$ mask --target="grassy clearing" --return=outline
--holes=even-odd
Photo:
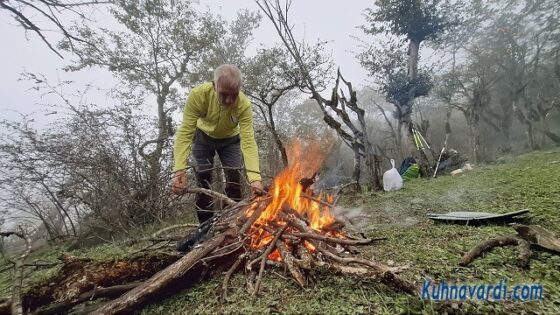
[[[401,274],[404,278],[422,283],[426,279],[461,284],[493,284],[506,279],[510,288],[515,284],[541,284],[545,288],[543,301],[531,302],[452,301],[448,302],[434,302],[406,296],[392,291],[378,282],[338,276],[327,272],[318,272],[311,277],[312,284],[303,290],[281,270],[269,271],[265,276],[261,296],[253,300],[244,287],[242,273],[233,277],[228,302],[220,304],[222,274],[144,309],[140,314],[261,314],[274,313],[297,314],[470,314],[484,313],[505,314],[560,314],[560,256],[542,251],[535,251],[526,270],[516,266],[516,252],[513,247],[499,248],[477,260],[467,268],[459,267],[457,263],[462,254],[476,244],[489,238],[515,233],[510,227],[493,225],[475,227],[432,223],[424,218],[426,213],[468,210],[500,213],[527,208],[531,209],[530,224],[538,224],[560,236],[560,151],[548,151],[507,158],[493,165],[482,166],[460,177],[447,176],[428,180],[419,180],[409,183],[399,192],[374,194],[366,193],[356,196],[345,196],[340,202],[362,230],[372,237],[387,236],[388,240],[376,246],[361,249],[361,256],[400,266],[410,266]],[[134,252],[130,247],[124,252],[117,246],[105,245],[78,254],[99,259]],[[0,278],[0,288],[2,283],[5,272]]]

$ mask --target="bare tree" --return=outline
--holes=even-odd
[[[81,21],[88,20],[91,12],[83,11],[91,9],[95,6],[110,3],[106,0],[0,0],[0,9],[9,12],[17,23],[18,23],[27,31],[31,31],[38,35],[48,48],[60,57],[64,58],[45,35],[46,27],[53,27],[61,33],[72,47],[74,42],[80,42],[83,44],[89,44],[86,40],[72,32],[68,26],[64,24],[62,17],[65,15],[77,18]],[[45,24],[44,27],[39,24]]]
[[[132,228],[181,213],[181,207],[172,207],[176,201],[165,184],[169,181],[169,172],[162,172],[157,179],[158,191],[152,191],[159,197],[151,199],[146,198],[148,183],[151,179],[149,162],[142,158],[139,149],[151,134],[146,132],[152,124],[151,118],[132,103],[141,104],[142,99],[135,99],[133,94],[122,98],[123,104],[108,108],[90,104],[81,92],[75,102],[72,95],[61,94],[67,89],[50,86],[42,76],[31,76],[38,88],[58,97],[57,104],[50,108],[58,112],[58,119],[39,131],[30,127],[29,120],[17,123],[4,121],[0,124],[5,132],[0,143],[0,165],[7,171],[0,174],[0,186],[4,192],[2,204],[19,211],[18,217],[24,215],[42,222],[50,239],[64,236],[89,235],[106,240],[116,234],[126,234]]]
[[[380,162],[379,158],[376,154],[374,147],[369,141],[364,117],[365,113],[363,109],[359,107],[356,92],[350,82],[346,81],[339,70],[336,77],[335,86],[332,90],[331,99],[326,99],[321,96],[318,86],[305,61],[309,56],[309,52],[313,48],[306,44],[297,42],[292,33],[292,27],[287,20],[291,1],[286,1],[283,6],[280,1],[257,0],[256,2],[264,13],[273,24],[282,42],[300,69],[305,87],[322,111],[324,120],[343,140],[354,151],[354,169],[352,177],[358,190],[361,170],[361,159],[365,156],[367,169],[369,170],[368,187],[375,190],[380,190],[381,186],[379,170]],[[348,92],[347,97],[343,90],[339,88],[341,84],[345,85]],[[352,121],[351,115],[356,115],[358,123]]]
[[[258,51],[256,56],[247,60],[245,68],[245,74],[244,87],[249,97],[253,100],[273,137],[276,146],[280,152],[284,167],[288,166],[288,156],[281,136],[278,131],[273,113],[273,108],[278,101],[292,91],[299,91],[305,89],[303,78],[300,68],[285,48],[279,46],[268,49],[262,49]],[[322,44],[309,51],[305,62],[310,74],[314,76],[313,80],[318,88],[322,90],[328,80],[327,72],[330,67],[328,60],[321,55]]]

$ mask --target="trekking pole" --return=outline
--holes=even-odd
[[[437,162],[436,165],[433,176],[434,179],[436,177],[439,166],[444,150],[445,150],[449,135],[450,134],[446,133],[446,138],[445,136],[444,144],[442,148]]]

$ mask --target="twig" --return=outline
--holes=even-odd
[[[354,240],[338,238],[330,237],[325,235],[314,233],[295,233],[290,233],[286,236],[292,236],[301,238],[306,239],[313,239],[333,243],[337,244],[354,246],[361,245],[368,245],[374,242],[384,240],[387,238],[363,239]]]
[[[170,226],[159,230],[153,233],[151,236],[152,239],[159,237],[159,235],[170,230],[189,227],[197,228],[198,226],[198,224],[190,224],[186,223],[188,224],[179,224]],[[152,240],[151,239],[147,239],[150,240]]]
[[[159,242],[155,242],[145,247],[131,253],[131,255],[134,255],[144,251],[146,251],[150,249],[155,247]],[[155,248],[155,250],[160,249],[169,245],[170,244],[170,240],[164,240],[168,242],[162,246]]]
[[[231,277],[233,273],[237,270],[239,266],[246,258],[246,254],[243,254],[237,259],[227,272],[224,278],[222,285],[222,289],[221,302],[223,303],[225,302],[227,298],[227,294],[228,284]]]
[[[205,194],[213,197],[220,200],[229,205],[235,205],[238,203],[227,196],[225,195],[212,190],[203,188],[196,187],[194,188],[190,188],[184,191],[187,193],[204,194]]]
[[[316,202],[320,204],[328,207],[331,208],[335,205],[314,197],[310,195],[303,193],[299,196]]]
[[[282,234],[286,229],[287,225],[285,227],[280,230],[276,232],[273,239],[265,251],[262,256],[259,273],[258,272],[257,280],[254,291],[253,292],[253,296],[257,295],[260,288],[261,283],[266,261],[269,254],[273,251],[276,246],[276,243]]]
[[[214,259],[217,258],[229,255],[239,250],[244,245],[243,240],[239,242],[233,243],[219,249],[218,249],[214,255],[210,256],[200,259],[201,263],[205,263]],[[237,245],[233,249],[226,251],[225,252],[225,248],[227,248],[233,245]]]

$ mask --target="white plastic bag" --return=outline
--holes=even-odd
[[[385,191],[395,191],[400,190],[403,186],[403,180],[399,173],[396,169],[395,167],[395,163],[394,159],[389,160],[391,161],[392,168],[384,173],[383,176],[383,187]]]

